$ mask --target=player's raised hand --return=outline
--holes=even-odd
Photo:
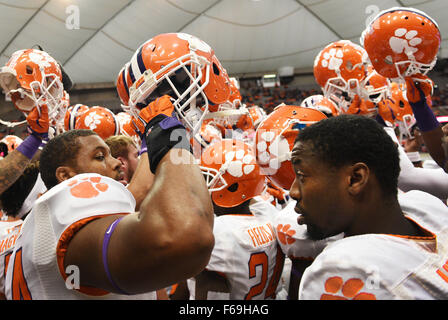
[[[431,98],[433,92],[434,82],[428,77],[420,74],[405,78],[407,91],[406,92],[407,98],[410,103],[415,105],[420,104],[426,104],[431,107],[432,103]]]
[[[170,124],[175,125],[181,124],[175,116],[174,106],[171,101],[171,96],[166,95],[159,98],[152,102],[146,107],[141,110],[138,117],[137,121],[135,123],[137,127],[140,132],[144,133],[156,124],[162,121],[165,123],[165,127],[170,127]]]
[[[49,123],[48,109],[47,105],[44,105],[39,108],[35,107],[28,115],[26,119],[28,123],[28,131],[33,135],[41,139],[48,139]]]

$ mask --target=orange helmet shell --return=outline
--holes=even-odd
[[[405,93],[398,83],[391,83],[390,98],[386,99],[383,103],[379,104],[378,111],[381,117],[386,121],[393,125],[398,121],[403,122],[407,116],[413,116],[413,111],[411,106],[406,97]]]
[[[365,66],[367,59],[367,54],[363,48],[347,40],[342,40],[330,44],[321,51],[316,57],[314,64],[314,74],[316,81],[323,89],[324,95],[328,97],[331,95],[333,87],[345,92],[349,92],[358,89],[361,83],[366,76]]]
[[[320,111],[329,117],[330,116],[337,116],[341,113],[338,107],[334,102],[327,98],[321,95],[314,95],[307,98],[302,102],[301,106],[303,107],[315,109]]]
[[[120,127],[118,122],[113,112],[106,108],[98,106],[94,106],[80,116],[76,119],[75,129],[89,129],[97,133],[104,140],[111,136],[119,134]]]
[[[212,199],[216,205],[227,208],[237,206],[250,199],[261,194],[265,188],[266,180],[260,169],[256,161],[253,147],[239,140],[223,139],[208,146],[203,152],[201,158],[201,169],[207,180]]]
[[[295,177],[290,159],[290,154],[294,145],[295,140],[300,130],[307,126],[327,118],[322,112],[314,109],[295,106],[280,105],[261,123],[256,132],[255,140],[256,150],[256,159],[262,170],[275,184],[284,189],[289,190]]]
[[[129,63],[127,63],[120,71],[117,76],[116,85],[117,92],[121,101],[123,105],[127,106],[129,101],[129,91],[128,82],[129,78],[125,75],[128,71]]]
[[[77,104],[73,106],[70,106],[67,110],[65,114],[64,121],[64,128],[66,131],[75,129],[76,119],[80,116],[85,112],[89,110],[89,107],[85,105],[81,104]]]
[[[381,75],[387,78],[392,79],[414,75],[420,73],[425,74],[433,68],[436,62],[441,42],[441,35],[437,24],[434,20],[424,13],[418,10],[411,8],[392,8],[382,12],[374,19],[363,33],[361,41],[367,52],[371,62],[376,71]]]
[[[199,96],[203,97],[205,106],[224,104],[230,97],[230,81],[227,73],[217,58],[212,48],[200,39],[185,33],[165,33],[156,36],[144,43],[135,53],[131,59],[126,77],[129,90],[129,108],[136,113],[133,109],[140,103],[147,105],[149,99],[154,92],[159,96],[170,93],[174,99],[173,104],[178,115],[196,134],[200,129],[199,120],[193,120],[187,115],[191,111],[191,102]],[[184,71],[187,67],[189,72],[177,72]],[[130,114],[137,118],[136,114]],[[190,99],[185,101],[186,96]]]

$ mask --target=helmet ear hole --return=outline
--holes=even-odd
[[[353,71],[353,65],[351,61],[347,61],[346,65],[347,69],[351,71],[352,69]]]
[[[384,60],[385,63],[389,65],[393,65],[393,60],[391,56],[387,56]]]
[[[236,192],[238,190],[239,184],[237,183],[235,183],[233,184],[226,189],[231,192]]]
[[[31,66],[27,65],[26,66],[26,73],[30,75],[33,74],[33,70]]]
[[[216,64],[217,63],[213,63],[213,71],[215,75],[219,76],[220,74],[220,70]]]

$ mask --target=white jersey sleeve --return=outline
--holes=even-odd
[[[110,178],[94,174],[80,174],[54,187],[37,200],[31,212],[26,218],[22,228],[22,232],[16,243],[8,268],[15,272],[8,272],[6,279],[6,294],[9,299],[18,299],[22,298],[35,299],[108,299],[135,298],[139,296],[122,296],[109,293],[99,289],[70,286],[66,280],[74,273],[71,268],[68,274],[63,267],[63,261],[66,249],[71,239],[76,232],[90,221],[109,215],[122,214],[128,214],[134,212],[135,200],[129,191],[120,183]],[[150,297],[155,297],[155,293],[151,293]],[[81,277],[83,270],[78,270]]]
[[[384,128],[385,130],[398,145],[400,160],[400,169],[401,169],[398,181],[398,186],[402,191],[407,192],[413,190],[420,190],[431,194],[443,200],[448,199],[448,174],[442,169],[416,168],[406,154],[403,147],[399,143],[394,131],[392,128]]]

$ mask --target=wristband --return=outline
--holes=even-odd
[[[124,295],[130,295],[124,291],[118,287],[118,286],[113,279],[110,273],[107,256],[108,251],[108,247],[111,236],[116,227],[123,217],[120,217],[112,222],[112,223],[108,228],[105,233],[102,246],[102,258],[103,264],[107,277],[114,288],[119,292]]]
[[[147,147],[145,139],[143,139],[145,138],[141,139],[141,146],[139,151],[138,156],[141,156],[142,154],[147,152]]]
[[[30,135],[15,149],[17,150],[29,159],[31,160],[32,159],[39,148],[42,142],[43,141],[34,135]]]
[[[159,163],[166,154],[173,148],[180,149],[184,149],[192,153],[191,146],[187,137],[185,128],[177,118],[160,114],[149,122],[145,130],[146,139],[146,143],[148,151],[148,155],[150,166],[150,171],[154,174]]]
[[[436,117],[431,109],[428,105],[425,98],[420,101],[416,102],[411,102],[409,101],[419,128],[423,132],[427,132],[432,131],[441,126]],[[424,92],[421,88],[416,88],[419,92],[421,97],[425,97]]]
[[[419,128],[422,132],[427,132],[432,131],[440,126],[440,124],[432,111],[424,101],[423,103],[419,102],[420,103],[410,103],[416,120]]]

